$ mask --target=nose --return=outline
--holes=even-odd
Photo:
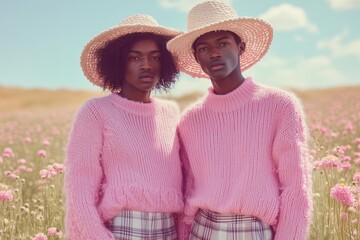
[[[149,59],[145,58],[144,58],[141,65],[141,70],[150,70],[151,68],[150,62]]]
[[[218,48],[217,47],[213,47],[212,49],[211,47],[210,57],[211,59],[215,59],[220,57],[220,53]]]

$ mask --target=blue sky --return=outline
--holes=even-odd
[[[0,86],[7,86],[33,88],[90,90],[101,91],[101,89],[92,85],[83,75],[79,63],[79,59],[83,46],[97,34],[115,25],[122,19],[133,14],[142,13],[154,16],[160,24],[186,31],[187,11],[200,0],[139,0],[125,1],[113,0],[103,1],[95,0],[61,1],[39,0],[0,0]],[[232,0],[231,2],[239,16],[259,17],[269,22],[274,27],[274,38],[268,54],[252,68],[244,72],[244,76],[251,76],[256,82],[283,88],[298,88],[302,89],[321,88],[349,85],[360,85],[360,0],[304,0],[300,1],[264,0]],[[211,85],[208,79],[194,79],[184,73],[171,93],[177,95],[194,91],[205,91]]]

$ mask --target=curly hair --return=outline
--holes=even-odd
[[[167,91],[171,88],[177,79],[179,74],[179,70],[176,65],[173,57],[167,49],[165,44],[172,38],[150,33],[132,33],[110,41],[102,48],[97,51],[97,56],[99,60],[96,67],[99,69],[99,73],[104,80],[103,85],[103,90],[108,89],[111,91],[117,91],[121,88],[127,62],[127,56],[132,46],[137,42],[141,40],[154,40],[157,44],[160,50],[161,56],[161,70],[159,82],[156,84],[155,89]]]

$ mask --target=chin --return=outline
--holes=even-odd
[[[229,74],[219,73],[217,74],[212,74],[210,75],[209,73],[210,78],[214,80],[222,80],[229,76]]]

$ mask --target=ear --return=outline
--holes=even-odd
[[[245,42],[241,42],[238,44],[238,48],[239,56],[240,56],[245,52],[246,46]]]

